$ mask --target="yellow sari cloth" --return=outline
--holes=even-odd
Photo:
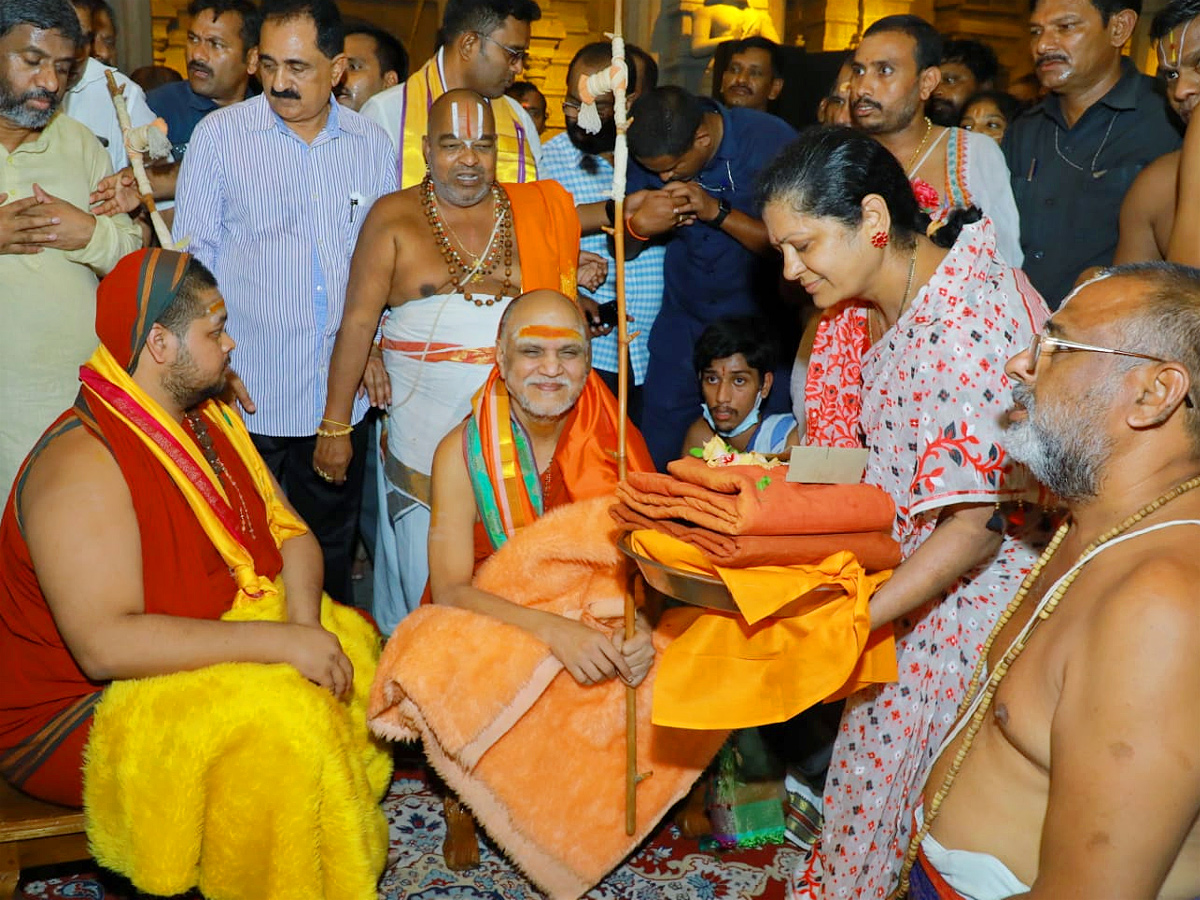
[[[128,877],[141,891],[169,896],[198,887],[209,900],[370,900],[387,856],[387,825],[378,804],[390,781],[391,756],[367,731],[365,706],[379,653],[378,633],[357,613],[324,597],[321,606],[322,625],[336,635],[355,669],[352,699],[340,701],[286,664],[225,663],[191,671],[111,683],[97,707],[84,764],[84,799],[90,850],[101,864]],[[256,574],[251,556],[220,515],[224,488],[193,443],[101,346],[81,372],[89,402],[102,403],[140,437],[169,473],[234,576],[239,590],[226,620],[284,621],[287,612],[283,584]],[[278,499],[271,479],[239,418],[221,403],[209,402],[200,409],[209,427],[221,430],[241,456],[266,504],[271,533],[278,545],[307,529]],[[197,481],[185,474],[184,468],[204,473]]]

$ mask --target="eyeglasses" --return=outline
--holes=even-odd
[[[577,117],[581,109],[582,105],[580,101],[572,100],[564,100],[561,105],[564,115],[568,115],[572,117]],[[614,114],[615,108],[613,101],[597,101],[595,104],[596,109],[601,118],[606,118]]]
[[[1030,371],[1036,371],[1044,348],[1051,353],[1059,351],[1076,351],[1093,352],[1130,357],[1161,363],[1171,362],[1170,360],[1147,354],[1080,343],[1040,334],[1035,334],[1027,351],[1031,356]],[[1190,409],[1195,407],[1189,393],[1184,398],[1185,406]]]
[[[515,48],[507,46],[480,32],[476,32],[477,36],[483,40],[493,44],[502,50],[508,56],[508,65],[512,67],[520,66],[524,67],[528,61],[528,54],[526,48]]]

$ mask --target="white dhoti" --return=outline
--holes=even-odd
[[[389,408],[379,490],[379,525],[376,542],[373,614],[383,633],[389,634],[403,617],[418,606],[428,580],[428,532],[430,524],[430,477],[434,453],[441,439],[468,415],[473,394],[483,384],[494,361],[494,348],[499,319],[512,298],[504,298],[490,306],[479,306],[458,294],[440,294],[402,304],[389,312],[383,327],[383,359],[391,384],[392,404]]]

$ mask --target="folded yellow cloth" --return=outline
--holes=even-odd
[[[787,720],[818,702],[837,699],[869,685],[897,680],[895,648],[890,625],[871,632],[868,600],[892,572],[866,573],[850,553],[835,553],[817,565],[731,569],[713,566],[697,548],[657,531],[645,530],[631,534],[631,546],[639,553],[680,570],[720,577],[729,589],[742,615],[687,608],[669,610],[665,616],[678,627],[692,621],[661,657],[656,678],[652,720],[659,726],[708,729],[748,727]],[[804,602],[788,617],[773,617],[780,609],[818,587],[833,585],[842,589],[839,595],[823,592]]]

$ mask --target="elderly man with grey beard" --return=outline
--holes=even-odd
[[[1196,380],[1200,370],[1200,270],[1161,262],[1118,267],[1078,288],[1028,347],[1009,362],[1006,371],[1016,384],[1006,447],[1067,504],[1063,523],[990,637],[959,722],[946,739],[927,781],[903,877],[913,896],[946,898],[1063,897],[1189,898],[1200,895],[1200,710],[1193,695],[1200,678],[1200,618],[1197,612],[1200,517],[1200,425]]]
[[[77,370],[95,348],[95,293],[98,281],[121,257],[141,246],[141,233],[125,215],[93,216],[89,211],[89,195],[111,170],[109,158],[86,126],[57,112],[83,35],[74,10],[66,0],[4,0],[0,5],[0,157],[5,175],[0,185],[0,297],[6,317],[0,334],[0,492],[6,496],[20,463],[41,434],[73,399],[78,388]]]

